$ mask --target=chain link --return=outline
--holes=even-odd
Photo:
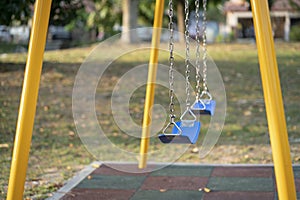
[[[208,92],[207,83],[207,37],[206,39],[207,31],[207,19],[206,15],[207,11],[207,0],[203,0],[203,31],[202,35],[203,49],[203,90],[204,92]]]
[[[201,88],[200,81],[201,83],[200,66],[200,32],[199,21],[200,17],[199,12],[200,3],[199,0],[195,0],[195,7],[196,7],[195,11],[196,31],[196,100],[199,100],[200,98]]]
[[[169,40],[169,53],[170,51],[169,60],[169,92],[170,102],[169,106],[170,114],[170,121],[174,120],[175,116],[174,114],[175,110],[174,101],[174,25],[173,18],[174,14],[173,5],[173,0],[169,0],[169,29],[170,33]],[[189,26],[189,1],[185,0],[185,34],[186,54],[185,63],[186,69],[185,73],[186,77],[186,106],[189,107],[190,105],[190,71],[189,67],[190,63],[190,55]],[[196,49],[196,99],[199,100],[200,98],[201,87],[200,84],[201,79],[200,72],[200,35],[199,18],[200,20],[199,11],[200,4],[199,0],[195,0],[195,4],[196,8],[195,12],[196,24],[196,40],[197,44]],[[207,8],[207,0],[203,0],[203,15],[202,13],[203,21],[202,23],[203,27],[202,35],[203,49],[203,91],[206,92],[208,91],[207,84],[207,40],[206,36],[207,32],[206,28],[207,26],[207,20],[206,16]]]
[[[171,121],[175,118],[174,111],[175,113],[174,100],[174,71],[173,73],[174,67],[174,57],[173,53],[174,49],[174,26],[173,17],[174,13],[173,6],[173,1],[171,0],[169,0],[169,29],[170,33],[169,40],[169,54],[170,52],[169,59],[169,65],[170,63],[169,70],[169,92],[170,102],[169,106],[170,116],[170,121]]]
[[[185,33],[185,46],[186,44],[185,53],[186,53],[185,62],[186,72],[185,70],[186,86],[186,105],[188,109],[190,106],[190,71],[189,67],[190,63],[190,48],[189,31],[189,0],[185,0]]]

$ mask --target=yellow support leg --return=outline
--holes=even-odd
[[[37,0],[35,6],[33,21],[33,25],[31,35],[29,47],[23,87],[20,105],[15,140],[9,182],[7,200],[22,200],[23,198],[24,186],[26,175],[29,154],[36,107],[39,85],[41,72],[48,25],[51,4],[51,0]]]
[[[146,95],[144,111],[142,135],[141,140],[140,151],[139,168],[145,168],[147,161],[147,154],[148,150],[151,124],[151,109],[154,103],[155,85],[157,69],[158,57],[159,50],[160,38],[162,23],[164,7],[164,0],[156,0],[154,23],[153,27],[154,27],[152,38],[152,44],[149,63],[148,78],[146,91]]]
[[[268,4],[267,0],[251,0],[252,11],[257,43],[259,61],[265,102],[270,136],[276,178],[278,195],[280,200],[295,200],[296,196],[293,172],[290,154],[290,150],[283,105],[282,96],[279,77],[275,52],[269,13]]]

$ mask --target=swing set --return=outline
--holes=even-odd
[[[289,147],[280,83],[269,15],[268,2],[265,0],[251,0],[251,4],[256,37],[260,68],[268,121],[277,187],[279,199],[283,199],[296,200],[295,186]],[[201,124],[199,120],[200,115],[214,115],[216,103],[212,96],[209,92],[207,82],[207,67],[206,20],[207,0],[203,0],[202,30],[202,46],[203,50],[202,65],[203,66],[202,81],[200,74],[200,29],[198,24],[200,19],[199,12],[200,4],[200,0],[195,0],[196,40],[196,93],[194,103],[191,103],[190,84],[190,48],[189,33],[188,29],[189,25],[189,1],[185,0],[185,64],[186,108],[178,122],[174,113],[174,77],[173,73],[174,67],[174,44],[173,1],[169,0],[169,29],[170,33],[169,44],[170,61],[169,70],[169,94],[170,99],[169,110],[169,122],[158,136],[161,142],[170,145],[174,143],[196,143],[200,132]],[[31,140],[38,93],[41,72],[51,4],[51,0],[36,0],[33,22],[29,47],[19,113],[8,189],[7,200],[21,200],[23,197],[24,187]],[[144,111],[143,126],[140,149],[139,169],[145,168],[147,163],[147,155],[150,137],[151,111],[154,101],[155,86],[158,58],[160,37],[164,10],[164,0],[156,0],[154,23],[153,27],[152,44],[149,63],[149,68]]]
[[[208,90],[207,83],[207,59],[206,36],[206,27],[207,23],[206,18],[207,0],[203,0],[203,24],[202,22],[203,30],[202,34],[203,52],[203,90],[201,93],[200,78],[200,39],[199,14],[200,0],[195,1],[196,11],[195,9],[196,31],[196,80],[196,97],[195,101],[191,106],[190,97],[190,59],[189,20],[189,1],[185,0],[185,60],[186,100],[186,109],[181,116],[179,121],[175,123],[174,106],[173,97],[174,91],[174,78],[173,74],[174,66],[174,57],[173,52],[174,48],[173,33],[174,33],[173,26],[173,4],[172,0],[169,0],[169,28],[170,32],[169,47],[170,52],[169,85],[170,102],[169,106],[170,114],[170,120],[167,126],[163,129],[162,134],[159,135],[159,139],[164,143],[188,143],[195,144],[198,138],[200,132],[201,124],[197,119],[196,114],[206,114],[213,115],[216,104]],[[166,133],[170,126],[174,126],[171,133]]]

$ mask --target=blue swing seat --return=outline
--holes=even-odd
[[[210,100],[204,99],[206,100],[202,100],[202,102],[199,101],[194,104],[193,105],[191,108],[194,114],[200,114],[209,115],[213,116],[214,114],[215,109],[216,105],[216,101],[214,100]]]
[[[192,125],[190,126],[183,125],[182,121],[177,121],[179,122],[175,122],[177,126],[173,126],[172,133],[168,134],[165,133],[158,136],[162,143],[167,143],[186,144],[195,144],[198,138],[200,132],[201,124],[199,121],[194,121]],[[179,127],[180,127],[181,131],[181,134],[180,131],[178,129],[177,127]]]

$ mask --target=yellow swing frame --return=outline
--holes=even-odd
[[[251,0],[251,4],[254,23],[260,68],[269,129],[277,187],[279,199],[286,200],[296,200],[296,193],[287,131],[281,90],[273,38],[272,34],[268,4],[267,0]],[[33,127],[42,66],[51,4],[51,0],[36,0],[32,30],[30,40],[27,60],[17,125],[8,189],[7,200],[21,200],[23,195]],[[152,38],[152,46],[149,63],[149,67],[144,114],[143,129],[141,138],[139,168],[145,168],[147,164],[147,155],[149,142],[151,123],[151,114],[150,110],[154,102],[155,85],[159,48],[161,30],[164,7],[164,0],[156,0],[154,24],[154,30]]]

